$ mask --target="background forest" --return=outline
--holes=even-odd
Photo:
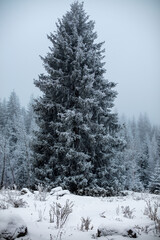
[[[159,126],[153,125],[145,114],[141,114],[138,120],[132,119],[128,119],[124,116],[120,118],[120,123],[123,125],[119,134],[121,138],[125,142],[126,146],[119,157],[118,162],[118,169],[113,167],[112,175],[114,173],[115,185],[115,189],[121,190],[125,189],[139,191],[148,190],[151,192],[160,192],[160,131]],[[0,186],[11,187],[15,184],[20,188],[25,187],[33,187],[35,183],[33,167],[33,153],[32,144],[34,140],[34,136],[33,131],[37,130],[37,124],[36,126],[33,110],[33,100],[32,96],[27,109],[21,107],[20,105],[19,98],[13,90],[8,100],[4,100],[0,102],[0,178]]]

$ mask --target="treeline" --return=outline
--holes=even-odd
[[[120,119],[121,126],[120,137],[124,142],[126,146],[123,152],[120,153],[112,163],[110,173],[115,180],[112,184],[114,189],[118,191],[126,189],[130,190],[139,191],[149,190],[151,192],[160,192],[160,129],[158,126],[152,125],[147,116],[145,114],[140,116],[138,120],[128,120],[124,117]],[[6,100],[0,101],[0,187],[10,187],[15,184],[18,188],[27,187],[33,188],[36,183],[34,177],[35,170],[33,166],[34,161],[32,145],[34,141],[34,131],[38,129],[35,121],[33,109],[33,97],[28,105],[27,109],[21,107],[18,97],[14,91],[13,91],[7,101]]]
[[[30,102],[27,109],[21,107],[20,104],[19,99],[14,90],[10,95],[8,101],[4,100],[0,102],[0,187],[6,187],[15,185],[19,188],[26,186],[31,186],[33,181],[32,176],[32,150],[31,146],[33,131],[36,127],[34,119],[32,104],[33,99],[31,98]]]
[[[121,120],[122,127],[121,134],[126,142],[126,147],[123,153],[123,161],[125,172],[124,177],[125,175],[125,182],[124,187],[125,189],[138,191],[145,190],[149,190],[152,192],[160,192],[160,130],[159,126],[152,125],[146,114],[141,114],[137,120],[133,119],[128,121],[124,116]]]

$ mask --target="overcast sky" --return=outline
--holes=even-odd
[[[105,60],[107,69],[106,78],[110,81],[118,83],[116,90],[118,91],[118,96],[115,102],[115,107],[120,114],[124,114],[131,118],[134,114],[135,118],[141,113],[147,113],[151,121],[156,124],[160,123],[160,0],[84,0],[84,7],[91,20],[95,20],[95,29],[98,35],[98,41],[105,41],[106,56]],[[38,92],[33,83],[33,78],[37,79],[39,74],[44,71],[39,55],[45,56],[48,51],[50,43],[46,35],[56,30],[56,25],[57,19],[62,17],[70,8],[71,0],[0,0],[0,94],[0,98],[8,97],[13,89],[20,98],[21,105],[26,106],[32,93],[37,96]]]

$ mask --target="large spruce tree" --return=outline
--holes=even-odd
[[[46,57],[42,58],[46,73],[39,76],[39,80],[35,80],[35,85],[42,91],[43,95],[35,101],[34,108],[39,129],[35,133],[35,137],[33,145],[34,153],[34,166],[36,183],[44,183],[53,186],[61,185],[62,187],[67,188],[73,193],[91,195],[108,195],[116,193],[112,183],[115,182],[115,175],[113,179],[111,167],[117,153],[122,147],[123,144],[117,136],[119,127],[116,114],[112,113],[113,103],[117,93],[113,90],[116,84],[105,79],[104,76],[105,71],[103,59],[104,57],[102,47],[103,43],[96,43],[97,35],[94,31],[94,22],[89,20],[88,16],[83,9],[83,3],[75,2],[71,6],[71,8],[61,20],[58,20],[56,32],[50,34],[48,37],[52,45],[49,52]]]

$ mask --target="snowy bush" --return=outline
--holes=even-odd
[[[9,201],[9,203],[11,203],[13,207],[17,208],[22,207],[26,207],[26,204],[28,204],[24,201],[22,201],[24,200],[19,198],[17,199],[10,198]]]
[[[7,209],[8,209],[8,205],[5,201],[1,201],[0,204],[0,209],[4,209],[2,210]]]
[[[56,228],[62,228],[66,222],[70,213],[72,213],[73,204],[74,203],[68,200],[66,200],[66,202],[64,206],[63,206],[59,203],[56,202],[56,203],[53,202],[51,206],[51,208],[49,212],[50,217],[50,221],[51,223],[55,222],[56,224]]]
[[[26,207],[27,203],[24,201],[23,200],[23,199],[19,197],[20,193],[16,190],[12,190],[6,189],[4,193],[5,201],[10,204],[15,208],[24,207]]]

